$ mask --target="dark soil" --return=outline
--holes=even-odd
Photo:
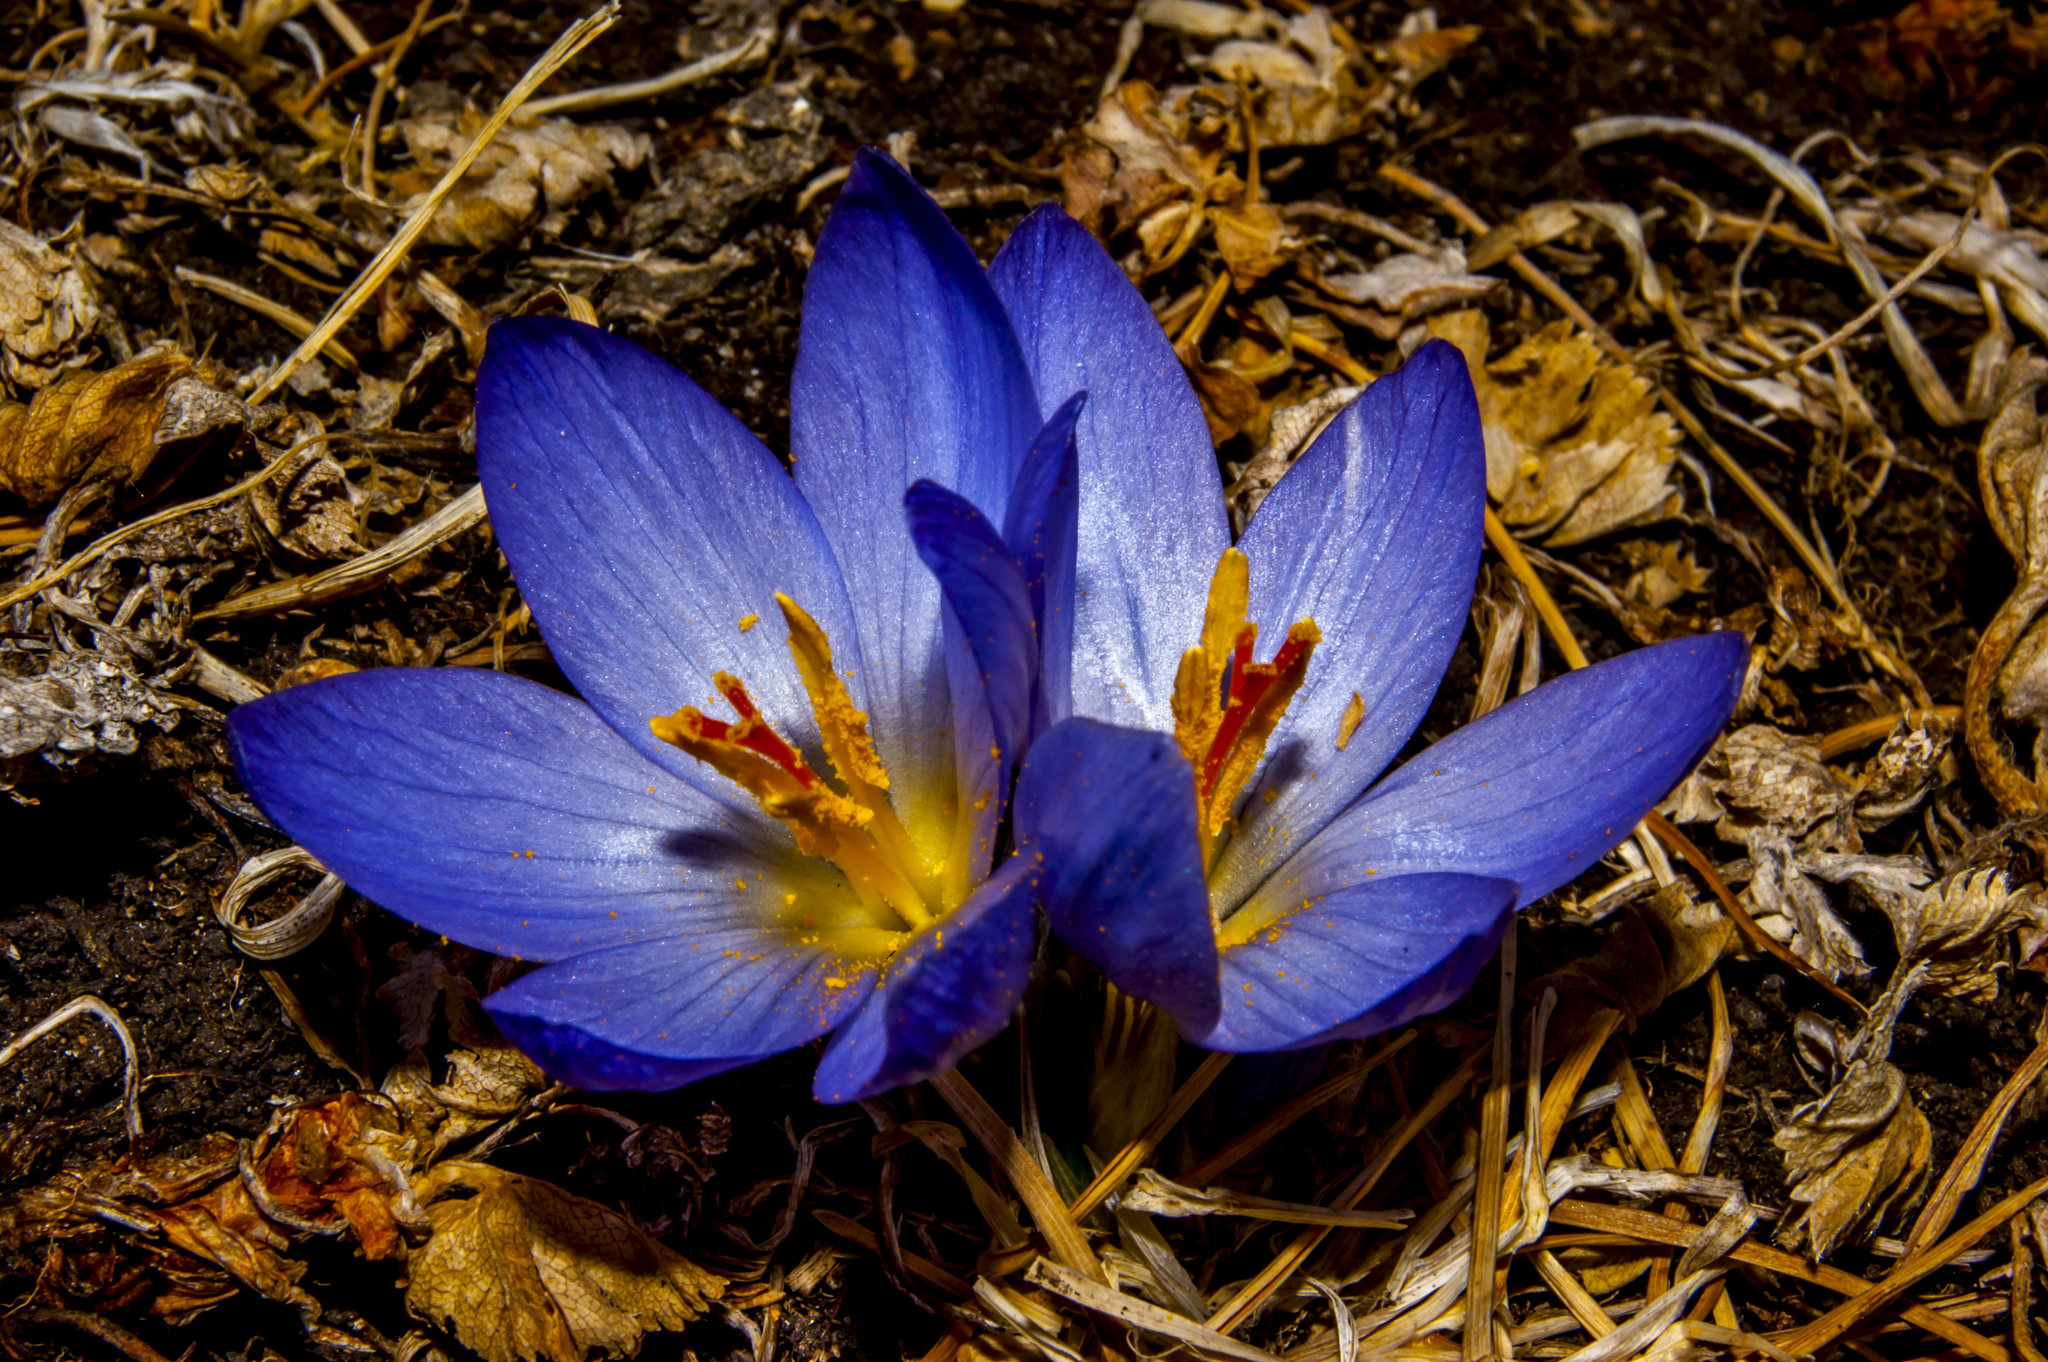
[[[1419,209],[1372,175],[1392,155],[1499,219],[1543,199],[1612,197],[1645,204],[1660,173],[1756,209],[1768,190],[1729,158],[1670,143],[1576,155],[1571,126],[1625,110],[1710,117],[1787,151],[1813,132],[1837,128],[1869,151],[1986,151],[2042,135],[2040,105],[1996,55],[1899,92],[1868,72],[1867,52],[1891,6],[1607,4],[1604,35],[1579,37],[1564,6],[1444,0],[1440,23],[1482,25],[1483,38],[1423,90],[1421,119],[1305,155],[1273,191],[1281,199],[1318,197],[1412,224]],[[156,1148],[175,1148],[211,1131],[253,1137],[277,1104],[338,1094],[351,1080],[316,1057],[262,975],[230,946],[211,905],[244,856],[280,844],[239,797],[213,715],[190,712],[135,756],[42,775],[0,806],[0,1034],[14,1035],[80,992],[99,995],[125,1018],[141,1050],[143,1121]],[[821,102],[835,162],[893,133],[916,133],[916,169],[933,186],[1005,181],[996,159],[1049,169],[1048,147],[1089,117],[1127,5],[975,2],[956,15],[875,0],[825,19],[792,12],[804,59],[825,68]],[[707,1227],[727,1218],[765,1235],[790,1172],[790,1137],[848,1115],[813,1105],[801,1053],[660,1098],[606,1103],[697,1147],[705,1123],[730,1117],[729,1142],[689,1177],[653,1175],[621,1158],[614,1126],[559,1118],[505,1161],[628,1209],[715,1264],[722,1240]],[[1943,702],[1957,699],[1974,634],[2010,586],[2011,570],[1969,499],[1939,478],[1902,469],[1843,557],[1845,573]],[[620,328],[692,373],[775,449],[784,449],[803,266],[830,199],[797,214],[787,195],[732,225],[756,262],[665,322]],[[128,324],[187,336],[238,373],[269,364],[288,348],[268,322],[174,279],[179,264],[243,282],[313,317],[330,297],[256,264],[246,238],[158,204],[23,190],[10,210],[47,235],[81,215],[85,232],[117,232],[123,216],[165,211],[171,220],[130,238],[148,272],[119,285]],[[204,645],[266,683],[311,652],[372,665],[395,661],[380,621],[408,640],[469,641],[491,627],[510,576],[482,533],[435,556],[449,586],[429,597],[386,588],[312,612],[201,633]],[[90,1020],[74,1023],[0,1070],[0,1176],[18,1186],[65,1161],[119,1153],[121,1049]],[[1737,1032],[1736,1061],[1711,1173],[1740,1178],[1761,1206],[1785,1204],[1773,1123],[1810,1094],[1790,1055],[1792,1015],[1825,996],[1766,963],[1722,968]],[[1992,1007],[1914,1004],[1894,1052],[1935,1129],[1937,1169],[2028,1051],[2048,987],[2021,973]],[[394,971],[388,948],[426,939],[351,894],[334,931],[279,973],[318,1030],[352,1063],[377,1071],[397,1058],[388,1006],[373,996]],[[896,1295],[869,1257],[851,1256],[829,1286],[781,1315],[781,1348],[799,1359],[917,1356],[943,1326]],[[412,70],[486,106],[555,38],[573,5],[490,5],[422,39]],[[1628,1041],[1667,1132],[1691,1126],[1708,1042],[1703,990],[1675,997]],[[915,1146],[900,1153],[905,1242],[937,1259],[972,1260],[972,1211],[934,1177],[940,1166]],[[620,24],[555,87],[638,78],[672,66],[678,24],[669,7],[632,2]],[[336,1253],[318,1260],[306,1284],[329,1307],[359,1312],[391,1339],[408,1329],[390,1275]],[[745,87],[719,81],[617,116],[654,134],[667,161],[719,138],[709,114]],[[813,1195],[855,1219],[871,1212],[877,1179],[865,1118],[822,1154]],[[252,1332],[291,1357],[306,1355],[289,1311],[202,1317],[199,1356],[265,1357]],[[1872,394],[1913,459],[1974,487],[1968,444],[1926,425],[1901,392]],[[1965,1215],[2048,1170],[2041,1127],[2014,1123]],[[1861,306],[1840,280],[1767,255],[1758,265],[1811,316],[1843,321]],[[1841,532],[1833,502],[1777,454],[1738,449],[1776,494]],[[471,297],[510,306],[536,286],[506,258],[446,261]],[[625,211],[652,181],[640,171],[580,223],[568,245],[619,250]],[[25,2],[0,13],[0,44],[18,68],[59,23]],[[709,1324],[679,1338],[651,1338],[646,1357],[722,1356],[744,1346],[737,1332]],[[1334,1145],[1269,1181],[1270,1195],[1307,1197],[1345,1169]],[[419,337],[381,353],[368,312],[343,337],[385,377],[404,375]],[[1813,732],[1850,711],[1836,671],[1815,674],[1803,700]],[[1374,0],[1336,7],[1366,40],[1393,35],[1406,7]],[[1178,39],[1153,31],[1131,73],[1164,84],[1175,77]],[[1758,579],[1729,556],[1718,576],[1722,614],[1756,600]],[[1022,214],[1008,207],[956,215],[986,252]],[[349,5],[373,42],[404,28],[410,5]],[[459,452],[396,459],[460,488],[474,472]],[[280,121],[264,167],[285,186],[301,140]],[[1721,511],[1772,556],[1778,541],[1731,496]],[[1605,620],[1579,611],[1573,620],[1599,651],[1623,642]],[[1700,252],[1688,288],[1712,288],[1728,259]],[[900,34],[915,48],[916,74],[900,79],[888,48]],[[1854,924],[1874,951],[1890,948],[1886,926],[1873,915]],[[452,432],[467,414],[458,404],[432,412],[424,426]],[[192,1335],[137,1324],[173,1356]],[[218,469],[188,474],[181,496],[219,486]],[[1483,982],[1466,1010],[1483,1025],[1492,986]],[[1382,1130],[1393,1115],[1371,1096],[1360,1114]],[[1814,153],[1829,172],[1849,165],[1839,144]]]

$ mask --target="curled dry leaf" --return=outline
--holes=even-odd
[[[1468,273],[1463,250],[1454,244],[1446,244],[1437,254],[1398,253],[1368,271],[1323,276],[1316,281],[1326,293],[1351,306],[1344,318],[1370,330],[1382,340],[1393,340],[1415,318],[1484,296],[1502,283],[1499,279]]]
[[[1747,848],[1749,863],[1728,868],[1731,880],[1749,880],[1744,894],[1759,925],[1790,945],[1795,953],[1831,977],[1868,973],[1860,944],[1838,914],[1823,884],[1851,884],[1878,901],[1924,884],[1931,875],[1916,858],[1861,856],[1862,833],[1882,826],[1914,808],[1938,776],[1948,743],[1944,724],[1902,724],[1860,774],[1854,776],[1823,761],[1818,742],[1754,723],[1725,736],[1661,807],[1675,822],[1714,822],[1718,838]]]
[[[1104,99],[1093,118],[1067,143],[1061,169],[1062,195],[1067,211],[1105,237],[1178,199],[1205,200],[1228,143],[1228,106],[1221,106],[1201,120],[1191,119],[1185,101],[1166,105],[1153,87],[1141,81],[1126,82]],[[1165,255],[1171,236],[1155,255]]]
[[[2048,937],[2048,896],[2038,884],[2011,889],[2002,870],[1987,869],[1949,877],[1927,889],[1904,883],[1866,890],[1892,921],[1902,963],[1925,962],[1925,988],[1940,995],[1989,1002],[1998,998],[2000,971],[2011,967],[2013,934],[2017,932],[2022,957],[2031,956]]]
[[[1206,57],[1189,63],[1218,76],[1230,86],[1242,85],[1251,92],[1253,131],[1261,147],[1327,145],[1359,134],[1373,110],[1385,104],[1391,92],[1386,82],[1369,77],[1371,84],[1362,84],[1357,60],[1338,42],[1327,10],[1319,6],[1288,20],[1273,42],[1234,37],[1223,42]]]
[[[1902,969],[1874,1006],[1862,1030],[1843,1040],[1824,1024],[1805,1038],[1827,1046],[1840,1079],[1826,1095],[1795,1110],[1773,1140],[1784,1156],[1796,1214],[1789,1216],[1779,1234],[1780,1243],[1804,1249],[1817,1262],[1859,1227],[1875,1228],[1914,1205],[1926,1189],[1932,1154],[1931,1127],[1908,1091],[1903,1073],[1888,1061],[1893,1026],[1900,1010],[1924,977],[1925,966]]]
[[[723,1282],[654,1240],[619,1213],[540,1181],[472,1162],[442,1163],[415,1183],[433,1221],[433,1236],[410,1260],[407,1305],[416,1316],[451,1330],[486,1362],[583,1362],[587,1355],[634,1356],[647,1331],[678,1329],[698,1317],[722,1292]],[[464,1199],[438,1199],[459,1187],[472,1193]]]
[[[1111,236],[1170,204],[1232,201],[1237,194],[1220,186],[1222,155],[1247,150],[1246,119],[1249,106],[1250,140],[1262,149],[1329,144],[1358,134],[1372,115],[1391,101],[1392,86],[1364,72],[1359,58],[1339,41],[1327,11],[1319,7],[1285,21],[1270,13],[1175,1],[1142,5],[1135,18],[1198,38],[1225,37],[1210,53],[1191,56],[1188,64],[1218,79],[1159,91],[1143,81],[1125,81],[1107,94],[1091,119],[1065,145],[1061,174],[1065,208],[1100,235]],[[1188,241],[1203,222],[1183,214],[1150,223],[1145,244],[1153,262],[1178,258],[1168,247],[1177,239]]]
[[[223,1269],[238,1282],[269,1299],[291,1305],[308,1319],[317,1319],[320,1304],[299,1285],[307,1266],[284,1256],[292,1241],[264,1216],[239,1178],[227,1177],[199,1195],[148,1212],[169,1243],[185,1253]],[[178,1309],[172,1323],[181,1323],[198,1309],[217,1302],[207,1299],[191,1309]],[[177,1308],[174,1293],[157,1298],[152,1309]]]
[[[325,445],[314,445],[285,456],[276,473],[250,490],[247,498],[255,520],[278,546],[303,560],[324,561],[356,557],[365,550],[359,535],[358,505],[361,498]]]
[[[1785,733],[1765,724],[1751,724],[1724,736],[1663,805],[1677,822],[1717,821],[1716,833],[1722,840],[1743,845],[1754,830],[1767,829],[1813,850],[1861,849],[1853,817],[1856,789],[1821,759],[1818,741]]]
[[[1684,499],[1672,481],[1679,436],[1672,418],[1658,409],[1654,390],[1640,374],[1606,356],[1593,341],[1564,322],[1552,324],[1496,361],[1486,361],[1490,330],[1483,312],[1465,310],[1429,319],[1429,333],[1455,343],[1467,356],[1478,396],[1487,451],[1488,491],[1506,524],[1555,547],[1574,544],[1620,529],[1650,524],[1679,515]]]
[[[40,388],[77,360],[79,351],[98,324],[101,309],[95,291],[75,265],[68,250],[59,249],[8,221],[0,221],[0,363],[10,381],[26,387]]]
[[[503,129],[436,212],[424,235],[428,243],[486,251],[507,243],[534,225],[554,234],[566,228],[568,211],[592,193],[610,187],[613,170],[638,168],[652,152],[649,137],[614,124],[578,124],[565,119],[542,119]],[[416,164],[394,178],[400,191],[422,200],[448,164],[465,150],[483,121],[481,115],[468,110],[458,115],[433,115],[401,121],[398,125]]]
[[[1682,545],[1668,541],[1630,540],[1619,546],[1635,570],[1622,587],[1623,594],[1645,611],[1661,611],[1686,595],[1705,591],[1710,583],[1710,572],[1699,567],[1697,561]]]
[[[1216,246],[1232,276],[1233,285],[1241,292],[1249,292],[1258,282],[1293,258],[1301,244],[1273,205],[1261,201],[1218,205],[1208,210]]]
[[[366,1259],[403,1259],[407,1251],[399,1216],[405,1199],[395,1178],[411,1160],[413,1145],[401,1135],[398,1119],[385,1105],[348,1092],[317,1106],[297,1108],[283,1119],[283,1128],[255,1172],[272,1204],[305,1221],[324,1223],[338,1216],[344,1220]]]
[[[66,490],[87,477],[110,476],[125,484],[137,480],[150,467],[162,443],[171,387],[195,373],[193,361],[166,351],[144,355],[100,374],[71,370],[43,388],[28,404],[0,403],[0,488],[38,508],[55,502]],[[172,438],[185,438],[192,433],[183,419],[191,404],[190,384],[179,400],[181,420],[171,426]],[[202,380],[196,385],[211,391]]]
[[[1539,1003],[1546,990],[1555,990],[1559,1000],[1545,1042],[1566,1051],[1590,1030],[1598,1014],[1609,1007],[1622,1013],[1625,1029],[1655,1010],[1666,998],[1700,980],[1722,957],[1741,943],[1733,922],[1714,905],[1695,902],[1681,880],[1673,882],[1627,912],[1598,951],[1525,983],[1520,992],[1525,1003]]]

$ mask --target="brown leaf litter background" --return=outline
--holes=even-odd
[[[2048,510],[2048,167],[2022,145],[2040,139],[2041,16],[1976,0],[1704,9],[1610,0],[1442,5],[718,0],[583,19],[571,8],[189,0],[133,11],[89,1],[0,14],[10,104],[0,163],[0,811],[11,888],[0,923],[1,1350],[13,1357],[587,1358],[1057,1360],[1183,1355],[1311,1362],[1842,1356],[2035,1361],[2035,1275],[2048,1269],[2048,1019]],[[855,147],[887,145],[989,256],[1030,206],[1054,198],[1098,233],[1151,303],[1201,398],[1239,529],[1332,414],[1431,335],[1468,356],[1485,426],[1490,547],[1464,641],[1420,737],[1432,740],[1588,659],[1714,627],[1744,630],[1754,647],[1739,716],[1699,769],[1605,862],[1531,910],[1501,961],[1461,1005],[1399,1033],[1296,1057],[1201,1057],[1057,954],[1017,1028],[942,1081],[847,1110],[816,1107],[803,1052],[659,1097],[567,1092],[502,1042],[475,1004],[522,967],[411,931],[280,839],[238,789],[219,716],[268,690],[367,666],[491,666],[562,684],[495,547],[475,480],[471,384],[491,320],[542,311],[597,321],[667,354],[780,450],[804,269]]]

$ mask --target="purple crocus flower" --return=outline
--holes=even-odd
[[[1749,655],[1740,635],[1720,633],[1651,646],[1553,681],[1483,717],[1379,779],[1419,724],[1453,654],[1475,586],[1485,505],[1483,440],[1469,374],[1457,350],[1433,341],[1344,410],[1272,490],[1237,546],[1230,545],[1217,467],[1194,395],[1142,299],[1088,233],[1048,205],[1022,223],[989,270],[1030,364],[1042,414],[1080,389],[1091,395],[1075,427],[1080,498],[1070,716],[1033,744],[1014,793],[1017,843],[1042,872],[1041,898],[1056,931],[1124,991],[1162,1006],[1194,1044],[1235,1051],[1291,1049],[1382,1030],[1456,1000],[1492,953],[1516,910],[1573,878],[1614,847],[1705,752],[1730,717]],[[961,624],[977,639],[1020,634],[1022,612],[951,581],[1002,579],[993,530],[982,529],[969,571],[921,536]],[[1284,634],[1278,645],[1259,645],[1259,624]]]
[[[793,475],[695,383],[640,348],[575,323],[527,318],[494,325],[478,380],[478,462],[495,532],[526,600],[580,701],[520,678],[458,669],[384,669],[299,686],[240,708],[228,720],[238,771],[263,810],[363,894],[421,926],[482,949],[543,964],[484,1001],[505,1034],[555,1076],[586,1088],[664,1090],[832,1035],[814,1085],[821,1100],[846,1101],[941,1072],[1008,1023],[1031,969],[1040,863],[1020,857],[993,865],[1013,770],[1031,731],[1065,715],[1064,675],[1042,685],[1038,634],[1062,634],[1074,552],[1072,425],[1078,401],[1044,414],[1009,318],[968,244],[900,167],[863,152],[821,237],[809,276],[791,402]],[[1002,559],[1032,562],[1025,654],[998,660],[958,628],[907,530],[904,491],[921,478],[953,488],[979,521],[1003,525]],[[949,503],[919,523],[961,563]]]

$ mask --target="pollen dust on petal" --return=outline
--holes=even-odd
[[[759,615],[751,613],[740,618],[737,622],[738,629],[743,633],[750,631],[759,621]]]
[[[1355,691],[1340,718],[1335,745],[1338,751],[1345,750],[1365,715],[1365,707],[1359,692]]]

